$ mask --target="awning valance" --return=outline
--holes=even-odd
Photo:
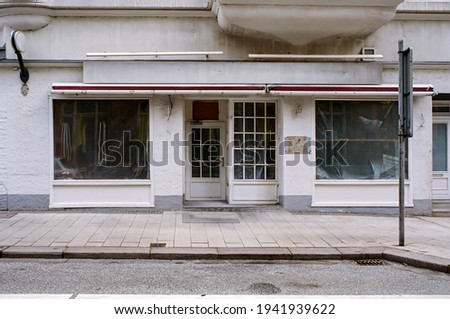
[[[198,84],[193,85],[173,84],[94,84],[72,83],[56,83],[52,85],[51,94],[64,95],[165,95],[235,95],[240,96],[244,95],[287,96],[292,95],[315,96],[385,96],[394,97],[398,95],[398,85],[319,85],[264,85],[258,84],[252,85],[246,84],[220,85]],[[436,94],[432,85],[414,85],[414,95],[419,96],[432,95]]]

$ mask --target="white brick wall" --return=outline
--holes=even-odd
[[[2,82],[0,114],[7,117],[7,122],[0,122],[0,132],[2,139],[1,146],[5,148],[6,155],[0,155],[0,170],[1,178],[4,182],[9,194],[49,194],[49,188],[49,111],[48,94],[52,83],[59,81],[68,82],[81,81],[81,69],[30,68],[29,92],[27,96],[22,96],[20,90],[21,86],[18,71],[2,68],[0,74],[0,84]]]

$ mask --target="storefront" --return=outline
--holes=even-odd
[[[97,0],[90,3],[54,0],[40,3],[0,4],[0,96],[0,139],[7,142],[0,145],[0,210],[116,207],[177,210],[190,206],[239,206],[278,205],[292,211],[396,213],[398,204],[398,177],[397,98],[398,92],[397,41],[402,38],[415,49],[414,98],[414,137],[407,142],[406,204],[408,212],[431,215],[433,201],[442,201],[450,208],[450,194],[448,184],[448,108],[442,92],[450,92],[447,50],[430,49],[437,43],[447,43],[449,23],[437,17],[448,7],[389,0],[375,6],[368,1],[262,1],[218,0],[118,1],[112,4]],[[17,29],[27,38],[22,60],[29,71],[29,80],[24,84],[10,34]]]
[[[50,104],[53,110],[53,155],[55,166],[49,207],[151,207],[179,209],[186,205],[223,203],[238,205],[280,204],[288,209],[317,211],[326,209],[388,211],[398,205],[397,193],[398,185],[397,89],[395,85],[270,85],[231,84],[211,85],[189,84],[152,85],[136,84],[61,84],[52,85]],[[426,177],[410,168],[428,160],[409,144],[407,159],[408,167],[406,191],[406,205],[414,208],[414,195],[411,180],[419,181]],[[415,109],[422,119],[431,117],[429,106],[433,92],[433,87],[415,85]],[[429,130],[416,131],[415,141],[429,138]]]

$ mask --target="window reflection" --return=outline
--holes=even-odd
[[[54,179],[149,179],[148,150],[147,146],[149,127],[149,105],[147,100],[54,100],[53,110],[54,116]]]

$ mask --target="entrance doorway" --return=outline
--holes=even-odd
[[[226,188],[225,151],[225,127],[223,123],[206,123],[191,123],[187,125],[187,129],[189,145],[187,152],[186,179],[186,200],[226,200]]]
[[[433,122],[433,185],[432,189],[433,195],[433,199],[442,200],[450,200],[449,175],[449,152],[450,130],[450,117],[434,117]]]

